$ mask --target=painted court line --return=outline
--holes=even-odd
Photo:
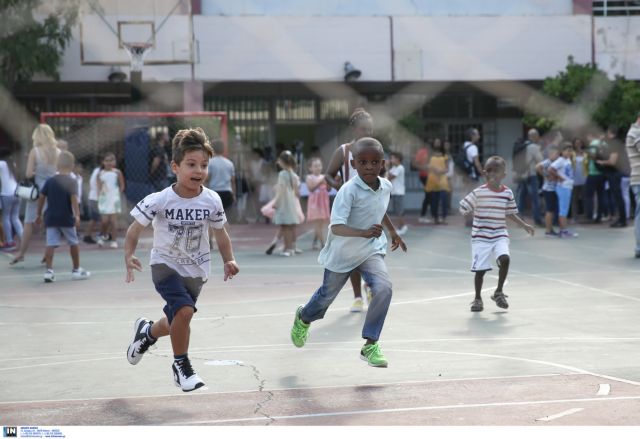
[[[187,422],[181,423],[185,425],[214,424],[245,422],[253,422],[271,420],[301,419],[310,418],[331,417],[348,416],[370,414],[397,413],[442,410],[453,410],[498,407],[510,407],[553,404],[589,402],[618,401],[625,401],[640,400],[640,396],[624,396],[620,397],[596,398],[561,399],[555,400],[543,400],[512,402],[480,403],[476,404],[462,404],[435,406],[427,406],[385,409],[379,409],[361,410],[338,412],[312,413],[282,416],[270,415],[269,418],[263,417],[236,418],[234,419],[216,419],[200,421]]]
[[[483,381],[498,380],[509,380],[565,376],[586,375],[575,373],[565,373],[563,374],[516,375],[485,377],[444,379],[390,382],[377,382],[360,384],[298,387],[273,388],[268,390],[275,391],[321,390],[335,389],[356,388],[364,386],[370,387],[375,386],[381,387],[386,386],[436,383],[449,382]],[[6,401],[0,402],[0,406],[4,404],[31,404],[100,401],[116,399],[135,399],[177,397],[186,397],[233,394],[256,393],[256,389],[246,390],[202,392],[196,392],[188,394],[178,393],[151,395],[121,396],[86,398],[51,399],[43,400],[13,401]]]
[[[553,420],[579,412],[585,410],[582,408],[572,408],[574,409],[567,410],[557,414],[537,419],[535,420],[538,421],[547,422]]]

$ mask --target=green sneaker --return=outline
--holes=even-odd
[[[293,343],[296,347],[303,347],[308,337],[308,333],[310,324],[306,324],[301,320],[300,316],[303,306],[299,306],[296,311],[293,326],[291,330],[291,339]]]
[[[386,368],[388,366],[388,362],[382,353],[377,342],[373,344],[365,344],[361,350],[360,355],[360,359],[367,361],[369,366],[376,367],[382,367]]]

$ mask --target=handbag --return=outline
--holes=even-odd
[[[38,199],[39,195],[39,189],[34,180],[30,179],[31,180],[24,180],[19,183],[15,191],[15,196],[30,201],[34,201]]]

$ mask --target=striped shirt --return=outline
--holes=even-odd
[[[509,236],[506,225],[506,216],[519,213],[512,191],[507,186],[502,185],[498,191],[491,190],[486,183],[470,192],[460,203],[461,210],[474,212],[473,223],[471,234],[472,241],[492,242],[497,239],[504,238]]]
[[[631,170],[630,177],[630,184],[636,185],[640,184],[640,124],[634,122],[631,126],[627,134],[626,141],[626,146]]]

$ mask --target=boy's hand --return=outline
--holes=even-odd
[[[466,209],[461,206],[459,207],[459,211],[463,216],[467,216],[471,214],[474,211]]]
[[[125,262],[127,271],[126,280],[127,283],[134,281],[134,275],[133,270],[142,271],[142,266],[140,260],[133,255],[129,257],[125,256]]]
[[[75,226],[77,229],[80,225],[80,217],[79,215],[74,217],[75,219]]]
[[[375,238],[380,237],[383,232],[383,228],[382,224],[374,224],[367,229],[363,231],[362,237],[365,238]]]
[[[392,251],[394,251],[399,247],[405,252],[407,251],[407,247],[405,243],[401,237],[396,233],[392,233],[394,234],[391,234],[391,238],[392,242],[391,243],[391,247]]]
[[[239,271],[239,267],[235,260],[233,260],[224,263],[224,281],[227,281],[227,279],[232,279],[234,275],[236,275]]]
[[[40,226],[42,222],[42,218],[41,214],[38,214],[35,220],[35,225],[39,227]]]
[[[532,236],[534,236],[535,231],[533,227],[530,225],[526,223],[525,223],[523,227],[524,227],[525,231]]]

